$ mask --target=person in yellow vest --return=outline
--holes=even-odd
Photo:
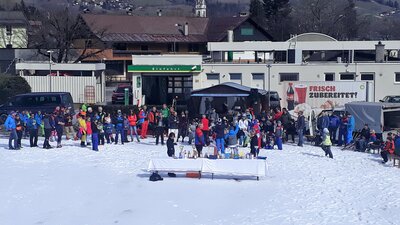
[[[85,115],[81,114],[81,115],[78,119],[79,128],[78,137],[79,138],[81,139],[81,147],[86,147],[87,130]]]
[[[328,154],[330,158],[333,158],[333,155],[331,149],[332,143],[330,137],[328,128],[324,128],[323,131],[323,138],[321,146],[325,153],[325,156],[328,156]]]

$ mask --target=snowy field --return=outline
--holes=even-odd
[[[284,145],[284,151],[267,151],[269,168],[267,177],[259,181],[252,179],[245,179],[237,181],[233,179],[201,179],[185,178],[182,174],[176,178],[169,178],[164,175],[164,181],[154,182],[148,181],[149,173],[143,170],[147,168],[149,159],[153,157],[166,157],[166,147],[154,146],[154,139],[148,139],[139,144],[112,145],[100,146],[100,153],[78,147],[78,142],[64,142],[64,148],[47,150],[27,147],[27,140],[23,140],[23,149],[19,151],[6,150],[8,140],[0,139],[0,225],[96,225],[127,224],[131,225],[184,224],[292,224],[296,225],[309,224],[375,224],[379,225],[400,224],[400,169],[392,167],[390,163],[382,165],[379,155],[344,151],[333,147],[334,160],[324,157],[322,149],[309,146],[302,148],[290,145]]]

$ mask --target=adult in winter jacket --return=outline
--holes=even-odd
[[[154,136],[156,125],[157,127],[156,120],[157,111],[156,107],[152,107],[152,110],[149,112],[147,118],[148,116],[149,128],[149,129],[152,133]]]
[[[37,143],[38,141],[38,125],[33,113],[32,113],[30,118],[28,120],[27,124],[27,128],[29,133],[30,147],[38,147]]]
[[[239,121],[238,126],[239,124],[239,130],[238,134],[239,138],[239,145],[244,146],[246,134],[247,131],[248,133],[248,121],[246,117],[242,117]]]
[[[170,110],[168,108],[166,104],[163,104],[161,112],[163,121],[163,125],[164,125],[166,130],[168,131],[169,126],[168,122],[170,114]]]
[[[64,121],[65,123],[64,128],[66,136],[66,140],[69,140],[70,138],[74,138],[75,134],[75,132],[73,126],[72,119],[73,121],[73,116],[67,108],[65,115],[64,113]]]
[[[298,145],[299,146],[303,147],[304,142],[303,137],[304,139],[303,134],[305,127],[305,118],[303,114],[303,111],[299,111],[298,113],[299,117],[298,115],[297,125],[296,127],[297,133],[299,138]]]
[[[24,130],[23,120],[22,122],[20,115],[21,114],[16,114],[15,121],[16,125],[17,141],[17,148],[15,149],[19,149],[23,147],[22,146],[21,142]]]
[[[399,134],[395,136],[394,143],[395,147],[395,151],[394,153],[398,156],[400,156],[400,136]]]
[[[43,113],[42,115],[41,111],[38,111],[35,115],[35,120],[37,121],[37,125],[40,127],[38,127],[40,135],[43,136],[44,136],[44,128],[42,120],[43,120]]]
[[[250,134],[250,151],[251,149],[250,153],[255,157],[257,157],[257,156],[259,152],[258,142],[258,138],[254,131],[251,131]]]
[[[114,122],[116,131],[115,140],[115,144],[118,144],[118,139],[119,135],[121,139],[121,144],[124,144],[124,118],[120,109],[119,111],[118,109],[116,117],[114,118]]]
[[[353,140],[353,133],[355,126],[355,122],[354,117],[350,114],[347,115],[348,120],[347,127],[347,132],[346,145],[350,144]]]
[[[98,127],[100,123],[98,119],[96,118],[95,117],[91,123],[92,133],[92,150],[94,151],[98,151],[99,139],[99,131]]]
[[[81,114],[79,118],[78,117],[79,130],[78,134],[79,134],[81,141],[81,147],[85,147],[86,146],[87,132],[87,126],[85,117],[86,116]]]
[[[195,134],[195,145],[199,158],[201,155],[202,149],[205,144],[205,140],[204,135],[202,129],[203,129],[203,125],[201,124],[199,124],[196,129]]]
[[[215,129],[216,139],[216,145],[217,151],[223,154],[225,153],[225,131],[226,127],[224,123],[223,124],[221,119],[218,119]]]
[[[132,110],[131,113],[128,117],[129,118],[127,118],[129,122],[130,136],[132,143],[133,141],[133,134],[135,134],[137,141],[140,142],[137,130],[137,117],[136,115]]]
[[[347,129],[348,119],[346,115],[342,115],[340,119],[339,130],[338,144],[336,145],[341,146],[344,144],[346,144],[347,133]]]
[[[275,143],[280,151],[281,149],[282,151],[282,143],[283,133],[283,129],[281,121],[278,120],[277,123],[275,130]]]
[[[158,145],[159,141],[160,138],[161,140],[161,145],[164,145],[164,133],[165,127],[163,122],[164,122],[162,113],[157,113],[155,119],[156,126],[155,129],[156,145]]]
[[[209,121],[206,117],[206,115],[202,115],[202,117],[201,122],[203,126],[202,130],[204,135],[205,143],[208,147],[209,143]]]
[[[225,135],[225,139],[227,139],[228,146],[236,146],[238,143],[237,138],[237,134],[239,130],[239,127],[236,123],[236,126],[231,126],[229,132]]]
[[[388,160],[388,155],[390,154],[394,154],[395,150],[395,145],[392,137],[392,133],[389,132],[387,138],[386,142],[385,143],[384,149],[381,151],[381,155],[383,159],[382,163],[386,163]]]
[[[16,124],[15,120],[16,114],[15,112],[11,112],[8,116],[6,120],[4,125],[6,130],[10,132],[9,139],[9,149],[16,149],[17,147],[17,137],[16,128]],[[12,145],[12,141],[14,141],[14,145]]]
[[[61,148],[62,147],[61,142],[64,128],[65,122],[64,117],[61,113],[57,113],[59,114],[55,117],[55,127],[57,134],[57,148]]]
[[[333,113],[330,117],[329,115],[329,128],[328,126],[330,136],[332,141],[332,143],[336,143],[336,134],[340,124],[340,120],[338,116],[334,114]]]
[[[179,141],[179,138],[182,137],[182,142],[184,142],[184,139],[187,135],[188,137],[188,119],[186,113],[182,111],[180,118],[179,116],[179,120],[178,129],[179,129],[178,134],[177,141]]]
[[[54,124],[54,122],[50,114],[45,114],[43,118],[43,122],[45,134],[45,139],[43,144],[43,148],[47,149],[51,149],[52,147],[51,145],[50,147],[49,141],[51,134],[51,132],[55,129]]]
[[[177,112],[172,112],[168,119],[168,123],[169,127],[168,133],[171,133],[178,134],[179,129],[178,128],[179,123],[179,119],[177,115]]]

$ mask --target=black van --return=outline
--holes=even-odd
[[[66,108],[70,108],[70,110],[74,111],[74,106],[72,97],[69,92],[33,92],[29,93],[17,95],[11,98],[4,104],[0,106],[0,117],[1,117],[0,122],[5,122],[1,120],[6,115],[12,111],[22,111],[26,110],[35,113],[38,111],[44,112],[53,112],[57,106],[61,106]]]

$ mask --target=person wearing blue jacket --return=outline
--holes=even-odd
[[[395,150],[395,154],[398,156],[400,156],[400,138],[399,134],[397,134],[394,139]]]
[[[330,122],[329,116],[328,116],[327,112],[323,112],[322,117],[321,126],[321,130],[324,130],[322,129],[326,128],[328,129]]]
[[[6,120],[4,125],[6,130],[10,132],[9,139],[9,148],[10,150],[14,150],[17,149],[17,140],[16,125],[15,118],[16,114],[13,110],[8,116]],[[14,145],[12,145],[12,141],[14,141]]]
[[[38,127],[39,127],[35,118],[34,114],[32,113],[30,117],[27,122],[27,128],[29,133],[30,147],[38,147],[37,143],[38,141]]]
[[[347,132],[346,145],[350,144],[353,140],[353,133],[355,126],[355,121],[353,116],[349,113],[347,115],[348,120],[347,127]]]
[[[35,118],[38,126],[38,130],[40,131],[40,135],[43,136],[44,136],[44,130],[43,117],[43,113],[42,115],[41,111],[39,111],[35,114]]]
[[[116,131],[115,140],[115,144],[118,144],[118,139],[119,133],[121,138],[121,143],[124,144],[124,118],[120,109],[119,111],[118,109],[117,114],[117,115],[114,120],[115,127]]]
[[[332,143],[332,144],[336,143],[336,134],[340,124],[340,120],[338,116],[333,114],[330,116],[329,117],[329,126],[328,128]]]
[[[238,144],[237,136],[238,130],[239,132],[239,127],[237,123],[236,126],[231,126],[229,132],[225,135],[225,139],[227,139],[228,145],[229,146],[234,146]]]

